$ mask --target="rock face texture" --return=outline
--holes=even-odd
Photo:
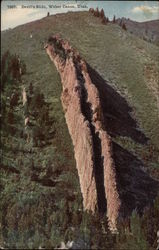
[[[51,59],[54,63],[57,69],[60,74],[63,88],[63,92],[61,98],[69,131],[72,139],[80,182],[81,190],[83,197],[83,205],[86,210],[90,210],[94,213],[97,208],[102,212],[107,211],[108,217],[110,221],[111,227],[116,228],[116,222],[118,217],[120,206],[120,200],[116,185],[116,175],[113,160],[111,154],[111,140],[107,133],[103,128],[103,116],[101,108],[99,95],[95,86],[92,82],[89,76],[86,63],[80,57],[77,51],[71,48],[68,42],[63,40],[56,36],[52,38],[53,45],[48,44],[46,50]],[[58,52],[58,45],[63,53],[64,54],[60,56]]]
[[[112,230],[117,228],[118,219],[128,213],[125,205],[123,205],[122,195],[122,191],[120,190],[118,180],[121,180],[120,172],[116,165],[118,161],[113,160],[113,147],[111,139],[105,128],[105,120],[103,110],[101,103],[101,98],[98,89],[90,77],[90,71],[87,64],[80,56],[78,52],[69,45],[68,41],[63,40],[57,35],[49,38],[48,43],[45,47],[46,51],[50,58],[54,63],[60,75],[63,89],[61,99],[69,132],[71,136],[74,148],[75,157],[80,181],[81,190],[83,197],[83,208],[94,213],[96,210],[102,213],[107,212],[110,227]]]
[[[24,86],[22,93],[23,105],[24,106],[27,101],[27,96],[26,91]]]

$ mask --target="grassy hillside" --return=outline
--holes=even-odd
[[[115,24],[102,25],[100,20],[87,12],[76,12],[51,16],[2,32],[2,55],[7,49],[12,54],[18,54],[26,65],[26,73],[18,84],[17,90],[20,96],[24,85],[29,93],[30,82],[32,83],[35,95],[40,92],[44,95],[44,107],[48,107],[49,116],[52,124],[46,128],[50,131],[54,130],[54,134],[49,140],[44,142],[45,146],[34,145],[34,141],[27,143],[25,137],[20,139],[20,132],[24,130],[24,117],[25,111],[20,97],[18,104],[14,108],[13,112],[16,117],[13,127],[17,129],[14,133],[5,133],[5,124],[2,130],[3,154],[3,161],[1,193],[1,215],[4,219],[1,226],[2,232],[1,241],[3,246],[5,240],[7,246],[15,247],[22,247],[26,244],[30,248],[42,245],[54,247],[59,245],[62,240],[69,240],[78,235],[80,230],[84,235],[83,237],[86,243],[95,233],[88,228],[89,220],[82,212],[82,203],[77,172],[75,166],[72,143],[66,125],[60,100],[61,86],[60,78],[54,66],[50,61],[43,48],[44,43],[50,35],[60,33],[62,37],[68,39],[73,47],[77,48],[82,56],[108,83],[117,92],[124,97],[132,108],[131,115],[137,121],[138,127],[148,139],[147,145],[128,134],[112,132],[113,140],[142,160],[146,165],[151,174],[155,177],[159,176],[159,111],[157,98],[159,90],[158,80],[159,64],[158,56],[159,48],[128,33]],[[30,109],[31,117],[33,109],[37,109],[38,121],[41,117],[41,109],[36,102]],[[102,235],[103,226],[101,225],[96,235]],[[33,124],[33,129],[39,126],[44,130],[43,124]],[[5,95],[12,93],[12,84],[10,90],[6,89]],[[102,244],[102,238],[100,243],[95,240],[92,244]],[[93,228],[97,226],[95,220],[94,224]],[[119,126],[118,131],[123,129]],[[120,109],[120,105],[115,106]]]

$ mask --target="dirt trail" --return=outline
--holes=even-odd
[[[99,85],[98,80],[100,79],[93,73],[95,77],[95,82],[92,82],[92,79],[90,75],[91,70],[85,61],[80,56],[78,52],[69,45],[68,41],[63,40],[58,36],[52,36],[48,41],[48,43],[45,47],[46,51],[50,58],[54,63],[60,75],[63,88],[63,90],[61,98],[63,107],[65,112],[65,116],[68,127],[73,143],[76,161],[80,182],[81,190],[83,197],[83,203],[84,209],[92,211],[94,213],[96,210],[103,214],[103,213],[107,212],[110,228],[114,231],[117,227],[118,220],[121,216],[125,216],[131,208],[127,209],[125,203],[127,202],[123,194],[124,187],[120,181],[121,179],[120,170],[116,164],[121,168],[121,174],[122,172],[122,167],[118,161],[120,155],[125,154],[117,147],[112,143],[111,138],[106,131],[105,120],[105,113]],[[146,185],[154,182],[148,179]],[[125,189],[129,192],[129,185]],[[113,151],[114,147],[116,150],[116,155]],[[135,195],[136,199],[138,200],[138,195]],[[131,178],[133,183],[136,182]],[[130,190],[132,193],[134,190]],[[156,188],[155,183],[154,186]]]

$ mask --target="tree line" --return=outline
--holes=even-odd
[[[112,21],[110,21],[108,17],[106,17],[105,13],[103,9],[103,7],[100,11],[98,7],[97,7],[96,9],[92,8],[89,9],[89,12],[93,14],[93,16],[97,17],[101,19],[101,23],[105,25],[109,23],[113,23],[113,24],[117,23],[117,21],[115,15],[114,16]],[[121,23],[120,21],[119,26],[121,26],[123,30],[127,30],[126,24],[121,20]]]

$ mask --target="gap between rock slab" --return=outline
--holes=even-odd
[[[93,124],[92,123],[92,114],[91,103],[87,102],[88,96],[87,90],[86,90],[85,86],[85,82],[82,72],[81,74],[81,69],[80,65],[76,62],[74,62],[74,63],[76,70],[77,78],[80,82],[81,86],[81,109],[82,113],[86,119],[87,120],[89,121],[89,127],[91,132],[93,144],[93,153],[94,151],[93,160],[94,165],[93,167],[95,178],[97,193],[97,202],[99,213],[105,213],[106,211],[107,206],[105,190],[104,183],[104,169],[102,153],[101,145],[101,141],[99,137],[99,133],[95,132],[95,128]]]

